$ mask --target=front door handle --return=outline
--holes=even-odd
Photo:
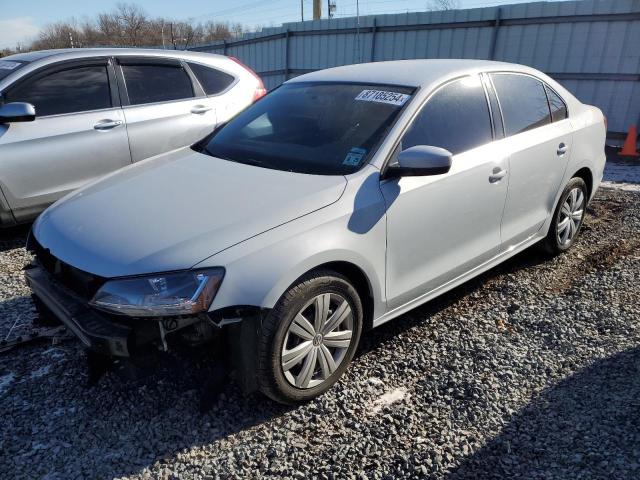
[[[566,144],[564,143],[560,143],[557,150],[557,154],[558,156],[562,156],[567,152],[568,148]]]
[[[196,114],[203,114],[213,109],[212,108],[212,107],[201,105],[196,105],[191,109],[191,113]]]
[[[492,183],[496,183],[498,182],[508,174],[507,170],[502,168],[498,166],[496,166],[493,170],[491,175],[489,177],[489,182]]]
[[[123,124],[123,121],[119,120],[115,120],[107,119],[106,120],[102,120],[95,124],[93,128],[97,130],[109,130],[119,126]]]

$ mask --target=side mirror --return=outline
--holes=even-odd
[[[397,155],[397,164],[390,167],[387,172],[388,176],[394,177],[411,176],[422,176],[437,175],[446,173],[450,170],[452,162],[452,154],[448,150],[438,147],[423,145],[417,145],[404,150]]]
[[[35,108],[32,104],[20,102],[14,102],[0,105],[0,123],[27,122],[34,121],[36,116]]]

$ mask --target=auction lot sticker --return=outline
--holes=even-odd
[[[364,90],[355,97],[355,100],[382,103],[400,106],[404,105],[411,95],[394,92],[378,90]]]

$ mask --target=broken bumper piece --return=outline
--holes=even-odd
[[[57,283],[42,267],[37,265],[29,268],[25,271],[25,278],[32,291],[53,314],[71,331],[76,335],[85,346],[98,353],[114,356],[127,357],[131,354],[131,348],[134,344],[133,331],[131,327],[116,323],[88,306],[65,288]]]

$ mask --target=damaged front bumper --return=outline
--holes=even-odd
[[[167,350],[168,339],[173,340],[173,333],[180,330],[182,340],[192,344],[204,343],[215,335],[216,325],[207,315],[188,317],[175,317],[152,319],[148,318],[140,319],[107,314],[91,308],[86,301],[61,284],[38,263],[34,263],[25,270],[25,278],[33,293],[51,313],[61,321],[88,348],[100,354],[118,357],[131,357],[146,347],[155,346],[162,350]]]

